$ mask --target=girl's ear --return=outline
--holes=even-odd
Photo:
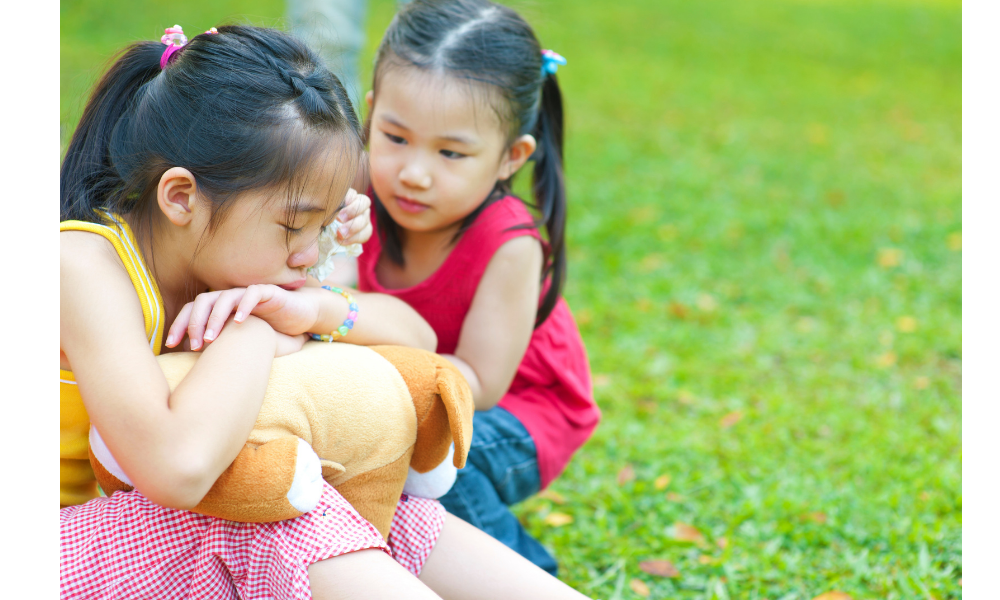
[[[534,137],[529,134],[525,134],[514,140],[509,149],[505,154],[498,173],[498,180],[506,180],[513,176],[524,164],[529,159],[536,149],[537,143]]]
[[[160,209],[170,222],[179,226],[187,226],[192,220],[192,211],[198,202],[196,181],[192,173],[183,167],[172,167],[161,176],[157,189],[157,202]]]

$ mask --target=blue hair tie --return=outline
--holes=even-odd
[[[542,66],[541,73],[543,77],[549,74],[555,74],[557,71],[559,66],[567,64],[567,60],[562,56],[554,51],[546,49],[542,51]]]

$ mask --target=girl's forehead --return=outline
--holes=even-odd
[[[487,84],[437,71],[428,71],[411,67],[391,67],[380,76],[374,101],[375,111],[385,117],[405,120],[406,128],[439,130],[460,129],[469,129],[481,134],[500,129],[501,123],[496,109],[497,91]]]

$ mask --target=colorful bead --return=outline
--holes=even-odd
[[[313,340],[328,342],[333,342],[347,335],[354,327],[358,314],[358,306],[355,302],[353,296],[349,293],[338,287],[326,286],[325,284],[322,288],[342,295],[349,303],[349,312],[343,324],[328,335],[309,334]]]

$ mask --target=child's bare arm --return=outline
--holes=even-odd
[[[507,391],[528,346],[533,331],[540,290],[540,276],[543,257],[541,244],[532,237],[524,236],[507,241],[493,256],[483,276],[463,325],[454,357],[449,356],[469,382],[477,410],[486,410],[495,406]]]
[[[190,508],[197,504],[243,446],[259,413],[276,347],[275,332],[259,318],[228,327],[172,393],[147,341],[141,307],[128,275],[106,240],[90,233],[66,232],[61,234],[61,300],[60,305],[61,347],[75,376],[90,419],[127,475],[141,492],[155,502],[172,508]]]

